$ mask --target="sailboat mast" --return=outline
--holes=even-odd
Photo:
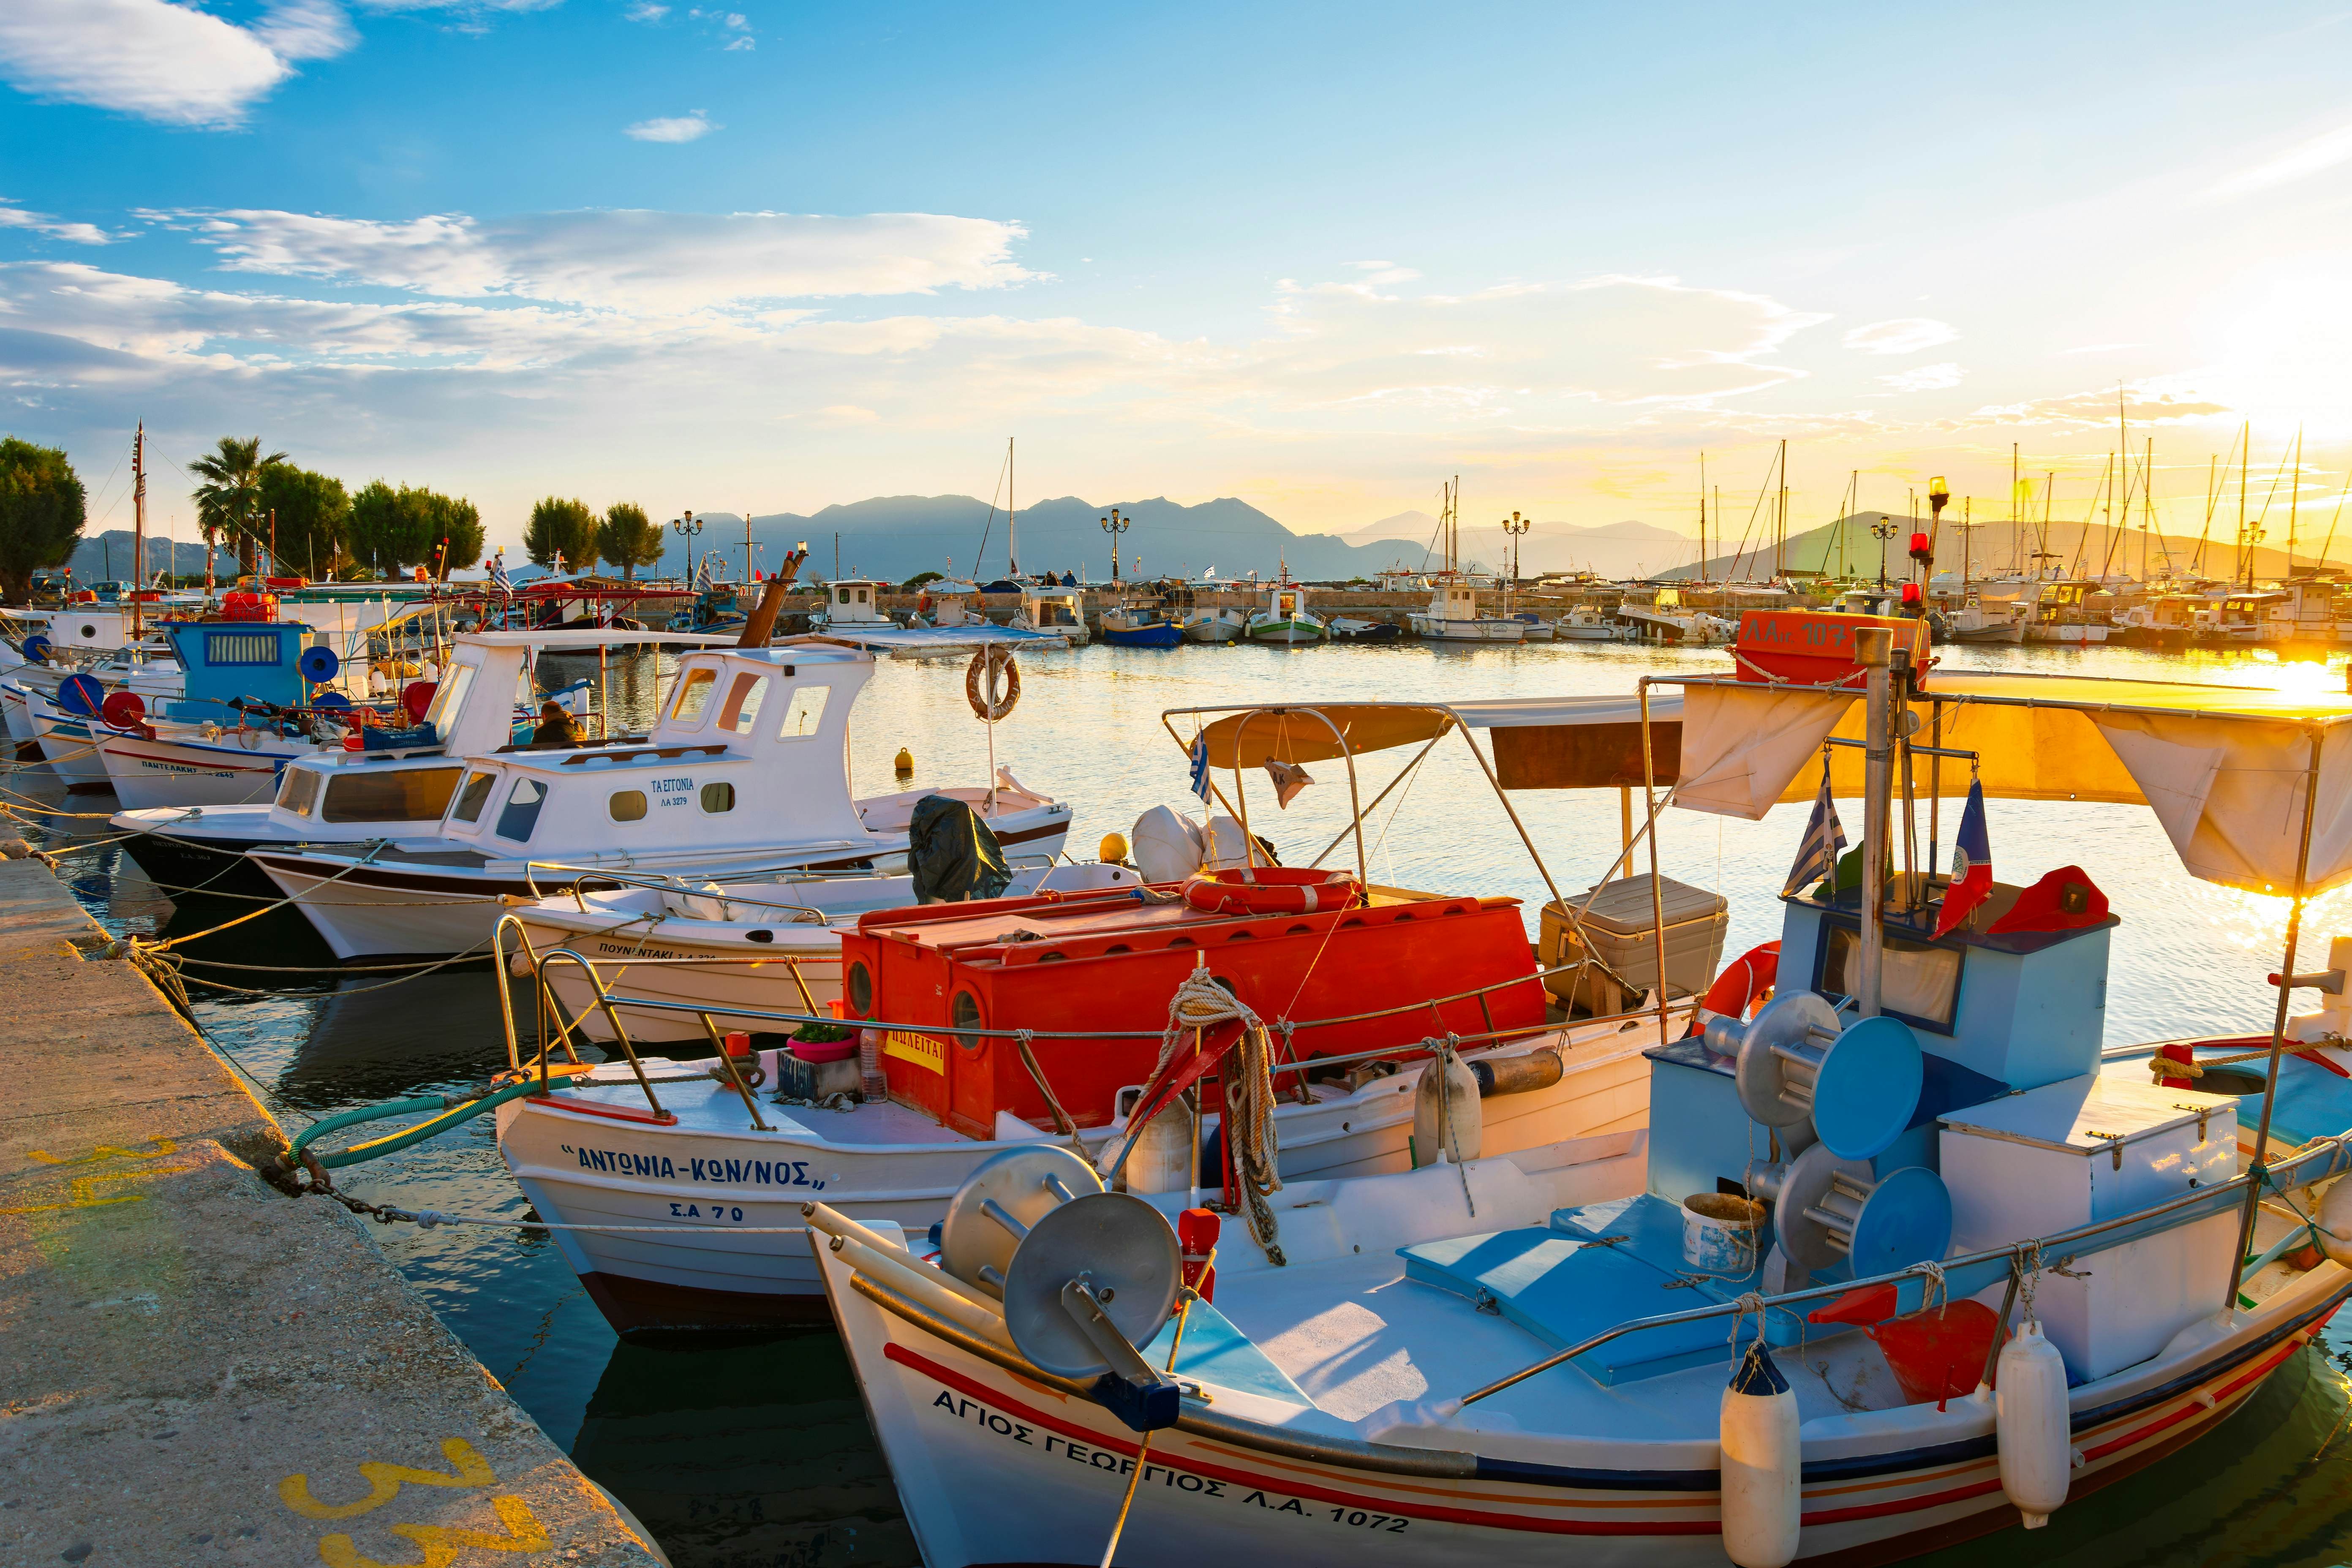
[[[1014,438],[1009,438],[1007,462],[1008,552],[1009,575],[1017,581],[1020,576],[1017,557],[1017,508],[1014,487]]]
[[[2012,442],[2012,473],[2010,491],[2012,535],[2012,554],[2013,563],[2021,554],[2021,533],[2019,508],[2020,494],[2019,444]]]
[[[2246,421],[2242,428],[2241,447],[2241,475],[2237,536],[2238,547],[2242,556],[2247,590],[2252,591],[2253,575],[2252,552],[2247,536],[2246,497],[2248,462],[2247,449],[2250,445],[2250,421]]]
[[[132,596],[132,643],[138,642],[144,632],[141,592],[144,585],[144,527],[146,491],[143,466],[143,419],[139,422],[134,438],[134,530]]]
[[[2290,494],[2290,523],[2284,583],[2292,586],[2294,557],[2296,540],[2303,436],[2302,429],[2299,426],[2296,437],[2294,464],[2294,473]]]
[[[1774,581],[1782,581],[1785,574],[1784,554],[1787,531],[1788,488],[1786,469],[1787,442],[1784,437],[1780,443],[1779,464],[1780,485],[1779,489],[1774,555]]]
[[[1699,575],[1702,585],[1706,584],[1707,550],[1706,546],[1707,495],[1706,470],[1706,455],[1703,449],[1699,456],[1699,510],[1698,547]]]

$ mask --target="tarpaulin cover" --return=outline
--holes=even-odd
[[[935,795],[923,797],[915,805],[908,822],[909,863],[915,896],[919,903],[998,898],[1011,882],[1010,872],[994,833],[963,800]]]
[[[2318,788],[2305,891],[2315,893],[2352,879],[2352,695],[2063,676],[1936,671],[1912,709],[1920,722],[1914,742],[1974,752],[1988,798],[2089,801],[2151,805],[2189,873],[2217,884],[2276,894],[2294,889],[2306,786],[2317,744]],[[1817,789],[1816,756],[1826,737],[1861,738],[1865,715],[1853,694],[1724,681],[1686,687],[1682,742],[1685,777],[1674,795],[1676,805],[1757,820],[1775,803],[1809,800]],[[1961,798],[1971,781],[1967,761],[1916,759],[1915,790]],[[1862,795],[1864,756],[1860,747],[1831,748],[1832,791],[1847,799]]]
[[[1263,766],[1267,761],[1299,763],[1420,744],[1444,734],[1454,723],[1491,731],[1499,781],[1505,788],[1570,788],[1641,784],[1640,701],[1637,697],[1611,695],[1474,700],[1444,706],[1327,703],[1223,714],[1204,727],[1210,763],[1216,768]],[[1676,737],[1683,700],[1679,695],[1660,692],[1652,697],[1653,764],[1658,783],[1672,783],[1676,770]]]

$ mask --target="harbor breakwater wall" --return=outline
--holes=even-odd
[[[659,1561],[614,1507],[432,1313],[354,1218],[325,1198],[293,1196],[265,1180],[285,1142],[270,1114],[142,973],[38,859],[0,860],[0,1054],[10,1085],[0,1116],[0,1556],[6,1563],[365,1565],[426,1563],[649,1565]]]

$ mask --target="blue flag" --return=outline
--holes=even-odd
[[[1821,788],[1796,858],[1783,889],[1784,895],[1794,894],[1815,879],[1833,878],[1839,854],[1848,844],[1832,800],[1828,767],[1824,765]]]
[[[1211,801],[1210,766],[1205,734],[1197,735],[1191,751],[1191,786],[1194,794],[1205,804]]]
[[[1941,904],[1935,933],[1939,938],[1954,929],[1988,897],[1992,887],[1991,860],[1980,780],[1973,780],[1956,837],[1950,881]]]

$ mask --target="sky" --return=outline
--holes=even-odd
[[[2212,466],[2251,421],[2250,505],[2280,541],[2291,496],[2305,531],[2329,524],[2352,463],[2352,14],[2302,5],[1734,6],[1264,5],[819,7],[649,0],[10,0],[0,10],[0,431],[68,448],[92,490],[94,525],[125,526],[128,437],[147,421],[156,519],[188,518],[183,466],[222,435],[252,436],[354,486],[377,477],[468,495],[508,542],[539,495],[761,514],[909,492],[990,495],[1017,437],[1016,499],[1242,498],[1299,531],[1344,531],[1436,501],[1442,479],[1462,476],[1464,517],[1696,526],[1701,453],[1732,535],[1747,525],[1785,438],[1793,528],[1857,507],[1900,509],[1937,474],[1983,517],[2007,514],[2011,454],[2065,520],[2099,508],[2120,395],[2136,454],[2153,437],[2158,526],[2198,532]],[[2217,538],[2235,528],[2235,489],[2217,505]]]

